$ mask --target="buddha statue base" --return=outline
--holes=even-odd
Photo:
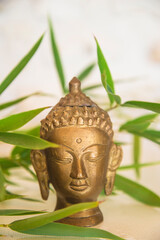
[[[96,225],[102,222],[103,220],[103,216],[101,211],[98,206],[97,208],[89,209],[82,212],[77,213],[63,219],[57,221],[55,221],[60,223],[67,224],[76,226],[85,227],[91,227]]]

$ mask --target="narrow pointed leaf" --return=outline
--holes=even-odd
[[[5,132],[0,132],[0,141],[10,144],[29,149],[43,149],[53,147],[58,147],[58,145],[44,140],[40,138],[34,136],[22,134],[17,133]]]
[[[99,229],[93,228],[81,227],[73,226],[65,224],[59,223],[50,223],[41,227],[24,231],[22,230],[18,230],[18,232],[29,234],[37,235],[50,236],[65,237],[70,236],[71,238],[76,237],[81,237],[86,238],[97,239],[118,240],[126,240],[107,231]]]
[[[82,83],[83,79],[84,81],[85,79],[91,72],[94,68],[96,64],[94,63],[91,64],[84,69],[80,74],[79,72],[78,78]]]
[[[26,133],[30,135],[36,136],[40,136],[40,126],[36,126],[36,127],[26,130]]]
[[[17,129],[16,133],[21,133],[35,136],[40,136],[40,126],[39,125],[30,129],[18,130]]]
[[[102,83],[104,87],[107,92],[108,93],[107,85],[108,86],[109,84],[112,93],[114,94],[115,92],[114,87],[114,83],[111,75],[110,70],[108,66],[105,58],[100,47],[98,42],[96,38],[95,39],[97,47],[97,51],[98,65],[101,73],[101,77]],[[114,97],[110,94],[109,93],[108,96],[110,100],[110,102],[112,105],[114,101]]]
[[[160,131],[152,130],[146,130],[142,132],[140,131],[133,130],[131,131],[127,131],[130,132],[132,134],[134,134],[141,137],[145,138],[151,141],[160,145]]]
[[[23,148],[21,147],[15,146],[12,151],[11,154],[11,158],[16,161],[21,162],[25,162],[25,164],[29,165],[31,164],[30,157],[30,149]],[[31,129],[24,131],[22,133],[38,137],[40,136],[40,126],[36,126],[38,127],[35,127]]]
[[[12,101],[7,102],[2,104],[0,104],[0,110],[2,110],[6,108],[10,107],[19,103],[33,96],[39,95],[40,96],[46,96],[48,95],[43,93],[37,92],[30,94],[20,98],[16,99]]]
[[[16,66],[7,76],[2,82],[0,85],[0,94],[5,91],[5,90],[12,82],[23,69],[27,64],[35,53],[39,47],[41,43],[44,36],[44,34],[43,34],[31,49],[22,59]]]
[[[115,102],[119,105],[121,104],[121,100],[120,96],[113,93],[108,83],[106,90],[108,94],[108,95],[113,97]],[[102,77],[103,79],[103,76]],[[104,75],[104,77],[105,77],[105,76]]]
[[[145,102],[143,101],[128,101],[124,103],[120,106],[125,107],[129,107],[140,108],[152,111],[158,113],[160,113],[160,103]]]
[[[28,201],[35,202],[42,202],[42,201],[38,199],[28,198],[23,195],[16,194],[12,193],[7,190],[6,189],[5,200],[9,200],[16,199]]]
[[[124,145],[130,144],[126,142],[114,141],[115,144],[119,146]]]
[[[42,107],[44,108],[40,108],[24,112],[23,112],[16,114],[10,116],[2,119],[0,121],[0,129],[1,133],[3,131],[11,131],[19,128],[23,126],[44,110],[50,107]]]
[[[45,211],[36,211],[32,210],[16,209],[0,209],[0,216],[17,216],[26,215],[41,214],[47,212]]]
[[[51,213],[47,213],[40,216],[29,218],[22,220],[15,221],[8,225],[13,230],[20,231],[24,231],[42,226],[51,222],[56,221],[60,219],[64,218],[68,216],[84,210],[92,208],[96,208],[98,206],[98,202],[92,202],[88,203],[81,203],[70,206],[63,209],[57,210]]]
[[[121,166],[116,170],[120,171],[127,170],[138,168],[149,167],[150,166],[159,165],[160,163],[160,161],[155,161],[157,162],[153,162],[138,164],[133,164]]]
[[[9,170],[7,169],[18,167],[19,165],[10,159],[6,158],[0,158],[0,166],[2,169],[3,170]]]
[[[91,85],[82,89],[83,92],[90,90],[96,89],[102,87],[102,84],[93,84],[95,85]]]
[[[142,132],[148,128],[149,126],[158,115],[159,114],[147,114],[149,115],[145,115],[137,118],[133,120],[129,121],[122,125],[121,126],[119,130],[121,131],[122,130],[126,130],[130,131],[135,130]]]
[[[159,139],[160,139],[160,131],[151,129],[147,129],[145,132],[147,137],[148,136],[153,137]]]
[[[22,160],[27,164],[29,165],[31,163],[30,160],[30,149],[23,148],[21,147],[15,146],[12,151],[11,154],[11,158],[16,161],[18,161],[18,162]]]
[[[123,191],[126,194],[140,202],[141,202],[148,205],[156,207],[160,207],[160,197],[149,189],[134,181],[122,176],[118,174],[116,174],[115,185],[115,187],[119,190]]]
[[[5,185],[5,180],[2,169],[1,168],[0,166],[0,202],[4,200],[5,198],[5,188],[4,183]]]
[[[55,37],[55,36],[52,23],[50,18],[48,18],[49,29],[50,33],[50,37],[52,50],[53,56],[55,63],[58,75],[61,83],[61,88],[62,86],[63,93],[66,93],[66,83],[65,79],[64,72],[62,65],[62,63],[59,52]]]
[[[133,138],[133,162],[136,166],[137,165],[140,163],[140,147],[141,149],[140,141],[140,137],[136,135],[134,135]],[[135,170],[137,178],[138,177],[140,177],[140,169],[136,167]]]

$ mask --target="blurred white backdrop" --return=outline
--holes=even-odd
[[[27,52],[40,36],[45,31],[45,37],[38,51],[28,65],[2,95],[1,102],[5,102],[37,91],[42,91],[56,95],[55,99],[47,97],[33,97],[3,112],[0,116],[4,116],[8,113],[14,113],[31,109],[42,106],[55,105],[62,94],[52,57],[47,22],[47,14],[52,19],[55,32],[64,67],[66,78],[68,82],[87,65],[92,62],[96,61],[96,47],[93,35],[96,35],[107,61],[114,79],[128,79],[127,83],[116,84],[116,91],[122,98],[123,102],[129,100],[140,100],[156,102],[160,102],[160,0],[154,0],[68,0],[1,0],[0,3],[0,83],[8,73]],[[140,182],[160,195],[160,166],[143,168]],[[141,162],[159,161],[160,152],[158,146],[144,139],[143,141]],[[100,75],[97,66],[85,83],[86,86],[92,83],[100,83]],[[131,146],[125,146],[123,164],[131,163]],[[129,111],[129,116],[141,116],[145,111],[133,109],[135,111]],[[30,123],[26,126],[33,126],[47,114],[44,112]],[[131,141],[131,138],[123,134],[118,136],[115,132],[115,137],[121,141],[126,140]],[[121,120],[116,118],[112,112],[111,115],[115,130]],[[0,149],[1,154],[8,155],[9,147]],[[125,175],[135,179],[133,171],[126,171]],[[141,239],[143,228],[139,226],[140,229],[136,239]],[[157,240],[160,238],[160,234],[156,227],[157,234],[155,238],[147,238]],[[106,92],[102,89],[102,96]],[[130,230],[130,234],[133,234],[134,230]],[[132,82],[132,78],[138,79]],[[153,228],[154,224],[154,213],[153,216]]]

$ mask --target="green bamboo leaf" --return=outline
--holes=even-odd
[[[87,203],[81,203],[70,206],[63,209],[57,210],[51,213],[47,213],[40,216],[38,216],[21,220],[15,221],[10,224],[9,223],[9,227],[13,230],[18,231],[25,231],[27,230],[36,228],[57,220],[64,218],[68,216],[84,210],[97,207],[98,206],[98,202],[91,202]]]
[[[35,202],[41,202],[42,204],[42,201],[38,199],[28,198],[23,195],[16,194],[9,192],[11,191],[6,190],[5,199],[3,200],[10,200],[15,199],[19,200],[17,199],[21,200]]]
[[[82,82],[91,72],[94,68],[96,64],[94,63],[93,63],[89,65],[80,73],[79,73],[77,78]]]
[[[32,164],[31,163],[30,158],[30,149],[23,148],[21,147],[15,146],[12,151],[11,154],[11,159],[15,161],[22,162],[28,165]],[[22,131],[22,133],[28,134],[30,135],[39,137],[40,135],[40,126],[37,126],[35,127],[25,131]]]
[[[10,159],[8,158],[0,158],[0,166],[4,172],[4,170],[5,170],[9,170],[7,169],[18,167],[19,165]]]
[[[145,102],[143,101],[128,101],[120,105],[123,107],[129,107],[140,108],[152,111],[158,113],[160,113],[160,103]]]
[[[153,192],[147,188],[134,181],[120,175],[116,174],[115,183],[115,187],[119,190],[123,191],[126,194],[140,202],[141,202],[148,205],[156,207],[160,207],[160,197]]]
[[[159,165],[160,163],[160,161],[155,161],[157,162],[152,162],[140,164],[136,164],[126,165],[121,166],[116,170],[120,171],[133,169],[137,168],[141,168],[150,166]]]
[[[142,132],[148,128],[149,126],[158,115],[159,114],[147,114],[149,115],[145,115],[137,118],[133,120],[127,122],[122,125],[121,126],[119,130],[121,131],[124,130],[130,131],[134,130]]]
[[[16,209],[0,209],[0,216],[15,216],[28,215],[39,214],[46,213],[46,211],[36,211],[32,210]]]
[[[115,144],[119,146],[124,145],[130,144],[126,142],[114,141]]]
[[[50,33],[50,37],[52,50],[53,56],[55,63],[58,75],[61,83],[61,88],[62,86],[63,93],[66,93],[66,82],[64,74],[64,69],[63,71],[62,63],[59,52],[56,41],[54,32],[52,22],[50,18],[48,18],[49,29]]]
[[[160,131],[151,129],[147,129],[145,132],[147,137],[148,136],[153,137],[159,139],[160,139]]]
[[[99,229],[93,228],[81,227],[73,226],[65,224],[59,223],[50,223],[48,224],[37,228],[24,231],[22,230],[18,230],[18,232],[35,235],[52,236],[63,237],[67,236],[74,237],[79,237],[95,239],[96,238],[101,239],[122,240],[126,240],[107,231]]]
[[[108,83],[106,90],[110,97],[111,95],[113,97],[115,102],[119,105],[121,104],[121,100],[120,96],[113,93],[111,87],[109,85]],[[105,75],[104,76],[105,78]],[[102,77],[103,79],[103,76]]]
[[[1,168],[0,166],[0,202],[4,200],[5,198],[5,188],[4,183],[5,185],[5,180],[2,169]]]
[[[136,135],[134,135],[133,138],[133,162],[136,166],[137,165],[140,163],[140,150],[141,148],[140,137]],[[136,176],[139,177],[140,177],[140,169],[136,167],[135,168]]]
[[[25,131],[26,133],[27,134],[35,136],[40,136],[40,126],[36,126],[36,127],[29,129]]]
[[[145,138],[153,142],[158,144],[159,146],[160,144],[160,131],[152,130],[148,130],[142,131],[144,132],[133,130],[135,131],[131,130],[133,131],[127,131],[130,132],[132,134],[134,134],[141,137]]]
[[[33,96],[39,95],[40,96],[48,96],[48,94],[40,93],[41,92],[36,92],[25,96],[12,101],[7,102],[2,104],[0,104],[0,110],[2,110],[6,108],[10,107],[19,103]]]
[[[18,162],[22,160],[27,164],[29,165],[31,163],[30,160],[30,149],[23,148],[21,147],[15,146],[12,151],[11,153],[11,157],[14,161],[18,161]]]
[[[31,149],[43,149],[53,147],[51,148],[59,147],[58,145],[51,142],[49,142],[40,138],[34,136],[22,134],[9,132],[0,132],[0,141],[10,144],[19,146],[24,148]]]
[[[83,92],[87,92],[85,91],[96,89],[102,87],[102,84],[93,84],[95,85],[91,85],[82,89]]]
[[[24,56],[16,66],[7,76],[2,82],[0,86],[0,94],[5,91],[5,90],[12,82],[23,69],[27,64],[35,53],[39,47],[41,43],[44,36],[44,33],[38,40],[28,53]]]
[[[1,202],[8,200],[17,199],[22,199],[23,197],[24,196],[19,196],[16,194],[8,195],[10,194],[5,194],[4,198],[2,199],[0,199],[0,203]]]
[[[16,114],[10,116],[2,119],[0,121],[0,129],[1,133],[3,131],[11,131],[19,128],[23,126],[31,120],[41,112],[46,109],[50,107],[42,107],[44,108],[40,108],[24,112],[23,112]]]
[[[114,83],[111,75],[110,70],[108,66],[104,56],[98,42],[96,38],[95,39],[97,47],[97,51],[98,65],[101,73],[101,77],[102,83],[104,87],[108,94],[108,96],[110,100],[111,106],[114,102],[114,98],[110,93],[109,95],[107,86],[109,85],[112,93],[114,94],[115,92],[114,87]]]

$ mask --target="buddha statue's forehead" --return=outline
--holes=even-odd
[[[107,144],[109,143],[109,139],[106,133],[99,129],[94,127],[83,127],[74,126],[70,127],[67,127],[54,129],[54,130],[50,136],[50,141],[52,141],[60,144],[69,145],[75,146],[83,144],[87,145],[98,144]]]

